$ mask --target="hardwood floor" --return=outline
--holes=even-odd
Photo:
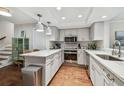
[[[83,67],[84,68],[77,66],[76,66],[72,65],[74,66],[70,65],[72,66],[64,64],[57,73],[53,79],[50,83],[49,85],[52,86],[92,86],[91,80],[89,78],[87,74],[87,70]]]
[[[21,70],[16,67],[18,66],[12,65],[2,68],[0,68],[0,86],[18,86],[22,85],[22,75]]]
[[[57,72],[55,76],[50,83],[49,86],[91,86],[92,84],[89,78],[88,77],[86,70],[87,69],[77,66],[72,66],[64,64],[65,65],[62,65],[58,72]],[[22,75],[21,70],[16,67],[15,65],[10,65],[12,66],[8,66],[0,69],[0,86],[21,86],[22,84]]]

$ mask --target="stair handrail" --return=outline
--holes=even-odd
[[[6,36],[4,36],[0,38],[0,40],[2,40],[6,38]]]

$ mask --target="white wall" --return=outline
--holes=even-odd
[[[44,33],[40,32],[37,32],[32,29],[35,27],[35,24],[18,24],[20,25],[15,25],[15,29],[14,34],[15,37],[20,37],[21,35],[21,31],[25,31],[26,33],[26,37],[29,38],[29,46],[31,50],[34,49],[45,49],[46,48],[45,44],[45,40]]]
[[[35,24],[21,24],[19,25],[15,25],[15,29],[14,34],[15,37],[20,37],[21,36],[21,32],[22,30],[26,32],[26,37],[30,38],[29,39],[29,44],[30,50],[35,49],[49,49],[50,45],[50,41],[54,40],[53,41],[57,40],[57,37],[59,37],[59,35],[57,27],[51,27],[52,31],[52,35],[48,36],[47,36],[45,32],[37,32],[32,29],[35,27]]]
[[[110,48],[110,22],[109,21],[105,21],[104,24],[104,33],[103,46],[105,48]]]
[[[53,26],[51,27],[52,33],[52,35],[50,35],[46,36],[46,49],[48,49],[52,46],[52,42],[49,41],[58,41],[60,37],[60,33],[58,32],[60,32],[57,27]]]
[[[14,24],[7,21],[0,21],[0,37],[5,36],[6,36],[6,38],[0,41],[0,47],[10,44],[12,44],[12,38],[14,35]]]
[[[115,39],[115,32],[118,31],[124,31],[124,21],[120,21],[122,22],[112,22],[110,25],[110,32],[111,30],[110,35],[110,47],[112,47],[112,45]]]

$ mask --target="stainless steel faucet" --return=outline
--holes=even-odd
[[[115,40],[113,46],[112,55],[116,55],[117,54],[119,58],[121,55],[121,44],[119,40]],[[115,49],[116,46],[120,47],[118,48],[118,52],[116,54]]]

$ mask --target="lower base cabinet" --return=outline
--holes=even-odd
[[[102,73],[97,70],[95,70],[95,85],[98,86],[104,86],[104,79]]]
[[[86,60],[86,53],[83,51],[85,50],[79,49],[78,50],[77,56],[78,54],[77,59],[77,63],[80,65],[87,65]]]
[[[98,70],[94,63],[94,61],[91,57],[90,60],[90,74],[91,80],[93,84],[93,85],[98,86],[103,86],[104,85],[103,83],[104,79],[103,81],[103,76],[101,72],[99,71],[101,70]]]
[[[45,76],[45,83],[48,84],[51,79],[52,75],[51,72],[52,74],[52,63],[48,63],[50,64],[47,64],[46,68],[45,72],[46,71],[45,73],[47,73]]]
[[[60,67],[62,64],[61,52],[55,54],[54,55],[52,58],[49,58],[49,62],[46,62],[49,64],[46,64],[45,73],[45,85],[48,85],[51,80]]]
[[[121,81],[109,71],[104,67],[103,66],[99,64],[99,62],[92,57],[90,57],[90,77],[92,82],[94,86],[124,86],[124,82]]]

